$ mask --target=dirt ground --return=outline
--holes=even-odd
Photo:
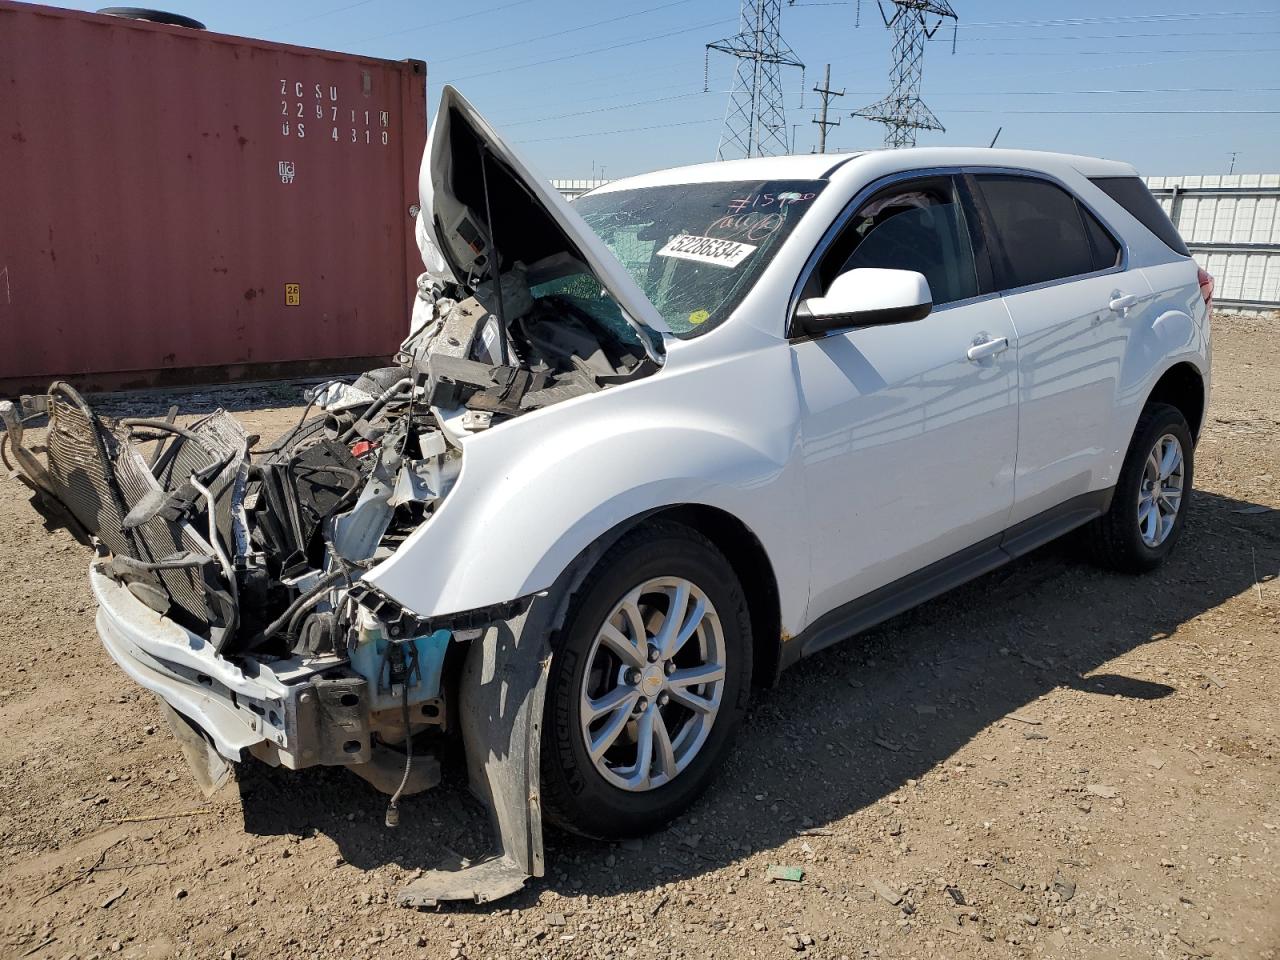
[[[1051,547],[801,664],[756,700],[729,764],[705,798],[672,827],[639,843],[612,845],[548,836],[549,875],[503,903],[417,912],[395,906],[395,889],[452,850],[481,850],[483,817],[455,773],[442,788],[404,802],[398,832],[383,828],[384,800],[355,776],[332,768],[292,774],[251,764],[211,802],[200,797],[154,701],[112,664],[95,636],[84,551],[64,533],[46,533],[15,482],[0,482],[0,730],[0,955],[7,957],[612,957],[1276,957],[1280,943],[1280,341],[1274,319],[1216,319],[1215,382],[1186,536],[1165,568],[1141,579],[1091,569],[1067,543]],[[294,387],[187,397],[184,409],[236,408],[252,430],[275,435],[299,416]],[[800,882],[768,880],[770,864],[801,868]]]

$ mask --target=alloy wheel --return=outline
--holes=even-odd
[[[1145,545],[1152,548],[1158,547],[1166,540],[1173,529],[1181,506],[1184,493],[1185,459],[1180,441],[1171,434],[1164,434],[1156,442],[1146,460],[1138,494],[1138,522],[1140,534]]]
[[[628,791],[649,791],[669,782],[687,768],[705,744],[720,707],[726,676],[726,646],[719,616],[709,598],[695,583],[680,577],[660,577],[646,581],[626,594],[614,607],[597,632],[587,659],[580,695],[580,718],[585,747],[594,767],[608,783]]]

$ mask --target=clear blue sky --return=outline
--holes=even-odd
[[[433,106],[442,82],[456,84],[549,177],[620,176],[714,157],[735,61],[713,52],[704,94],[704,45],[736,32],[739,0],[615,0],[606,4],[555,0],[278,0],[147,0],[153,5],[195,17],[211,30],[394,59],[419,58],[428,62],[428,99]],[[1068,4],[1035,0],[952,0],[960,16],[955,54],[947,26],[927,49],[923,96],[948,129],[920,136],[920,144],[986,145],[1001,125],[1000,145],[1076,152],[1128,160],[1146,174],[1227,172],[1231,151],[1237,151],[1236,172],[1280,172],[1280,4],[1253,0],[1081,0]],[[881,145],[882,128],[847,113],[880,97],[888,87],[890,37],[872,0],[862,0],[861,25],[855,29],[855,0],[783,0],[782,35],[807,67],[802,84],[800,70],[784,70],[789,123],[797,124],[796,151],[808,153],[816,141],[814,86],[827,62],[832,64],[832,87],[849,91],[836,101],[842,125],[830,133],[829,148],[854,149]],[[90,11],[104,4],[72,2],[65,5]]]

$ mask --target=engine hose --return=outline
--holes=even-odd
[[[408,378],[403,378],[388,388],[380,395],[364,410],[356,424],[354,424],[339,438],[341,442],[348,443],[355,434],[359,420],[368,420],[381,410],[390,400],[396,394],[406,387],[412,388],[414,382]]]
[[[262,637],[265,641],[292,624],[294,616],[320,600],[330,588],[340,581],[349,577],[347,570],[338,570],[325,575],[314,588],[293,601],[279,617],[268,625],[263,631]]]
[[[197,444],[206,450],[212,452],[209,441],[186,427],[163,420],[147,418],[127,418],[119,421],[122,426],[140,429],[149,429],[178,435]]]
[[[290,617],[285,634],[290,637],[297,637],[302,619],[306,613],[324,599],[327,590],[317,593],[309,594],[307,599],[299,606]],[[346,571],[342,571],[346,579],[347,585],[350,586],[350,578]]]

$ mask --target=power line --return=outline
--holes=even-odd
[[[351,3],[316,14],[270,26],[264,29],[271,30],[281,29],[287,27],[295,27],[342,12],[364,6],[373,0],[358,0],[358,2]]]
[[[1079,110],[1010,110],[969,108],[950,111],[955,113],[1055,115],[1059,114],[1088,115],[1164,116],[1181,115],[1280,115],[1280,110],[1230,110],[1196,109],[1166,110]],[[710,118],[570,134],[515,141],[526,144],[581,139],[696,125],[718,122],[719,118]]]
[[[417,26],[399,29],[354,41],[354,43],[362,43],[410,33],[425,29],[434,29],[477,17],[494,13],[533,2],[533,0],[513,0],[500,5],[479,10],[444,20],[437,19]]]
[[[704,97],[713,94],[726,93],[731,91],[698,91],[694,92],[644,100],[552,115],[544,117],[525,119],[502,123],[502,127],[511,127],[530,124],[547,122],[589,115],[677,101],[691,98]]]
[[[989,42],[1052,42],[1086,40],[1110,40],[1219,37],[1238,37],[1242,34],[1238,31],[1230,32],[1199,32],[1119,34],[1067,35],[1024,37],[962,37],[966,43]],[[1256,31],[1250,30],[1248,36],[1272,36],[1280,34],[1280,31]],[[951,42],[951,38],[930,38],[935,42]]]
[[[616,43],[587,50],[576,51],[566,55],[515,65],[507,65],[491,70],[449,79],[447,82],[454,83],[504,73],[576,59],[586,56],[665,39],[674,36],[707,29],[716,26],[722,26],[733,21],[721,19],[692,26],[681,30],[669,31],[641,38]]]
[[[1110,95],[1164,93],[1261,93],[1280,92],[1280,87],[1153,87],[1145,88],[1091,89],[1048,91],[1007,90],[995,91],[968,91],[936,94],[938,96],[1038,96],[1079,95]]]
[[[1116,57],[1118,53],[1142,55],[1151,54],[1181,54],[1185,53],[1208,54],[1241,54],[1275,52],[1277,48],[1199,48],[1153,49],[1099,50],[1038,51],[1019,51],[1015,52],[1001,51],[992,52],[988,51],[977,52],[967,51],[962,48],[958,49],[958,55],[971,57],[980,56],[1013,57],[1024,56],[1044,57],[1049,56],[1095,56]]]
[[[1176,13],[1082,17],[1039,20],[1005,21],[976,21],[961,25],[961,29],[992,26],[1014,27],[1019,26],[1069,26],[1107,23],[1172,22],[1193,20],[1239,18],[1263,18],[1280,16],[1280,9],[1271,11],[1202,11],[1186,13]]]
[[[599,137],[626,133],[645,132],[660,129],[715,123],[721,122],[718,116],[704,119],[664,123],[653,125],[625,128],[587,133],[571,134],[563,136],[521,140],[515,142],[526,144]]]
[[[517,41],[442,58],[436,57],[432,62],[436,64],[470,57],[518,46],[522,46],[543,40],[556,38],[568,34],[598,27],[692,2],[692,0],[673,0],[671,2],[605,19],[533,37],[522,37]]]
[[[1087,116],[1108,115],[1153,116],[1180,115],[1280,115],[1280,109],[1218,109],[1214,108],[1117,110],[1097,109],[1051,109],[1047,110],[982,108],[955,108],[949,111],[955,113],[1057,115],[1083,115]]]
[[[1158,93],[1261,93],[1280,92],[1280,87],[1257,88],[1221,87],[1169,87],[1165,88],[1132,88],[1044,91],[970,91],[935,94],[940,97],[1013,96],[1123,95]],[[494,121],[502,128],[541,123],[624,110],[710,96],[716,96],[731,92],[730,90],[709,90],[631,101],[583,110],[509,121]],[[834,95],[857,94],[873,95],[876,91],[866,90],[842,91]],[[1085,113],[1097,113],[1102,111],[1088,109]],[[993,109],[988,112],[1016,112]],[[821,88],[814,86],[813,91],[821,93]],[[832,126],[839,124],[828,122]]]

